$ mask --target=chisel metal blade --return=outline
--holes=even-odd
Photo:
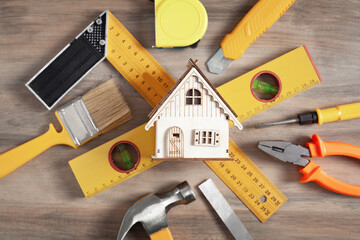
[[[214,209],[236,240],[253,240],[252,236],[249,233],[243,224],[237,216],[224,197],[211,179],[206,180],[206,181],[199,185],[199,188]]]
[[[209,59],[207,63],[208,69],[211,73],[220,74],[228,65],[232,60],[225,57],[221,48],[219,48],[217,52]]]

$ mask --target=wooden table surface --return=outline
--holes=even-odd
[[[151,108],[120,74],[108,62],[103,62],[82,80],[61,102],[59,106],[85,93],[102,81],[112,78],[119,79],[124,94],[133,111],[134,119],[109,133],[99,137],[76,150],[66,146],[56,146],[42,154],[14,172],[0,180],[0,239],[115,239],[124,214],[135,200],[149,193],[163,191],[185,180],[189,182],[198,197],[193,204],[174,207],[168,214],[168,223],[175,239],[231,239],[231,235],[196,187],[204,180],[212,178],[254,239],[360,239],[360,198],[339,195],[322,188],[313,183],[303,184],[299,183],[300,174],[297,167],[270,159],[256,148],[259,140],[281,139],[304,144],[315,132],[328,141],[336,141],[360,145],[360,119],[318,125],[304,126],[292,125],[257,130],[253,128],[256,123],[290,118],[301,112],[343,104],[360,101],[360,14],[360,2],[356,0],[297,0],[284,16],[251,46],[239,60],[235,61],[220,75],[209,74],[204,63],[217,50],[224,35],[229,32],[257,1],[201,0],[208,12],[209,23],[207,32],[196,49],[150,49],[154,42],[154,3],[144,0],[60,1],[40,0],[36,1],[0,0],[0,152],[4,152],[47,131],[49,122],[56,122],[53,111],[49,112],[23,85],[101,12],[108,8],[149,51],[176,80],[181,77],[189,58],[198,59],[198,63],[213,84],[219,86],[301,45],[306,44],[323,79],[322,83],[244,122],[244,129],[241,133],[231,130],[231,137],[277,187],[287,196],[288,200],[267,222],[261,223],[203,162],[165,162],[89,199],[85,199],[79,186],[69,166],[68,161],[146,122]],[[360,184],[360,168],[358,160],[344,157],[328,157],[314,160],[321,165],[326,172],[348,183]],[[148,239],[140,224],[128,233],[127,239]]]

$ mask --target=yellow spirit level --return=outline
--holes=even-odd
[[[45,86],[51,79],[46,75],[54,69],[70,76],[72,80],[66,91],[71,88],[70,84],[76,84],[89,71],[105,57],[144,98],[153,108],[161,100],[176,82],[165,70],[109,11],[105,11],[86,29],[79,35],[81,39],[72,43],[38,73],[39,79],[35,81],[41,91],[50,90]],[[239,121],[243,121],[305,90],[321,81],[316,69],[306,48],[302,46],[231,81],[217,88],[219,92],[238,115]],[[87,198],[92,196],[160,163],[152,161],[151,157],[154,153],[154,142],[155,130],[145,131],[144,124],[74,159],[69,162],[71,167],[84,194]],[[235,161],[207,161],[206,163],[262,222],[266,221],[287,199],[247,156],[238,148],[234,142],[230,140],[229,149],[229,154]],[[135,148],[130,150],[137,153],[140,160],[134,170],[130,172],[121,172],[112,167],[109,157],[109,152],[113,146],[120,142],[127,143]],[[263,100],[257,98],[251,90],[254,79],[263,74],[270,74],[276,79],[279,91],[273,99]],[[92,45],[83,49],[80,45],[92,43]],[[78,61],[80,60],[86,62],[85,69]],[[56,82],[61,89],[61,82]],[[79,41],[79,45],[71,46]],[[87,62],[90,58],[95,61]],[[41,90],[44,85],[46,90]],[[53,99],[54,103],[59,100]]]

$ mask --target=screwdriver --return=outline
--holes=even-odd
[[[301,125],[311,124],[316,123],[320,125],[327,122],[339,121],[357,118],[360,118],[360,102],[356,102],[358,103],[353,103],[330,108],[322,109],[316,109],[315,111],[298,115],[298,118],[278,122],[257,124],[254,128],[262,128],[279,125],[294,123],[298,123]]]

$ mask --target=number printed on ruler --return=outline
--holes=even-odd
[[[206,163],[221,179],[253,212],[260,220],[262,222],[266,221],[281,205],[287,201],[287,199],[276,187],[274,188],[272,183],[248,157],[230,140],[230,150],[229,157],[234,158],[234,161],[224,161],[220,162],[212,161],[207,161]]]
[[[109,13],[109,22],[107,58],[111,63],[150,104],[154,107],[159,103],[175,83],[173,79],[162,67],[113,15]],[[242,181],[244,194],[233,187],[236,186],[233,182],[221,176],[223,172],[223,168],[212,168],[211,165],[220,163],[218,161],[206,162],[213,170],[230,188],[254,213],[259,219],[263,222],[275,212],[281,205],[273,207],[267,199],[263,204],[260,198],[264,193],[256,188],[260,188],[252,182],[248,181]],[[256,176],[269,186],[274,186],[245,155],[242,158],[247,167],[253,165],[254,172],[249,174]],[[229,150],[238,149],[237,153],[242,151],[231,141],[232,145]],[[250,198],[258,199],[258,205],[249,200]],[[286,202],[286,197],[278,190],[278,195],[282,197]],[[240,166],[228,166],[233,171]],[[223,163],[227,165],[231,163]],[[239,183],[240,177],[237,181]]]
[[[140,126],[102,145],[97,148],[70,161],[70,165],[86,197],[90,197],[151,167],[162,162],[152,161],[150,157],[153,153],[155,146],[150,146],[155,136],[155,132],[146,132],[144,126]],[[158,104],[176,82],[165,70],[112,14],[108,11],[107,38],[107,59],[142,96],[153,108]],[[276,187],[238,147],[230,139],[229,146],[230,155],[236,161],[207,161],[206,163],[262,222],[266,221],[287,199]],[[315,79],[317,75],[303,46],[291,52],[282,56],[281,60],[275,60],[266,64],[266,69],[275,69],[280,65],[279,72],[285,74],[282,86],[288,86],[274,102],[268,103],[256,102],[255,106],[248,104],[246,109],[238,108],[236,112],[240,115],[238,120],[242,121],[320,82],[320,79],[308,82],[304,79]],[[141,162],[138,168],[130,173],[120,173],[111,168],[108,159],[108,151],[114,143],[124,140],[132,142],[139,147],[141,154]],[[246,80],[241,76],[217,88],[221,94],[231,96],[230,102],[234,102],[232,108],[236,107],[238,102],[246,101],[240,93],[232,94],[234,89],[249,90]],[[298,66],[295,71],[283,71],[283,64]],[[302,74],[304,67],[306,71]]]
[[[109,16],[108,35],[108,41],[107,58],[111,63],[150,104],[153,108],[158,104],[176,82],[147,51],[128,31],[110,12]]]
[[[319,83],[314,79],[313,79],[306,82],[302,83],[298,86],[297,86],[292,89],[280,94],[280,96],[273,101],[271,102],[264,102],[262,106],[255,107],[252,110],[245,113],[241,114],[238,116],[238,120],[241,122],[246,120],[259,113],[266,110],[275,105],[289,98],[294,96],[299,93]]]

